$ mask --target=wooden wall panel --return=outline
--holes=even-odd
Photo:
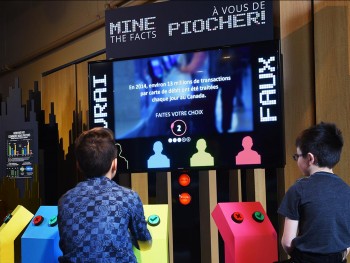
[[[284,170],[278,170],[278,204],[284,196],[284,192],[298,179],[302,176],[296,164],[291,157],[296,151],[295,144],[295,139],[300,131],[315,123],[314,73],[313,42],[312,5],[310,1],[280,1],[280,19],[281,45],[283,57],[284,104],[285,116],[285,141],[286,165]],[[279,216],[279,229],[277,229],[279,236],[278,240],[279,246],[279,256],[280,260],[286,259],[287,255],[283,250],[280,244],[281,237],[283,232],[283,220]]]
[[[311,1],[280,1],[280,25],[282,44],[283,66],[285,125],[286,166],[284,171],[285,189],[288,189],[301,175],[295,163],[291,157],[296,151],[294,142],[300,131],[315,123],[314,96],[314,80],[313,57],[312,26],[311,20],[312,18],[312,10]]]
[[[350,3],[347,1],[315,1],[315,52],[316,86],[316,122],[327,121],[336,123],[343,133],[344,137],[344,145],[342,157],[340,163],[335,167],[334,172],[338,174],[348,183],[350,183],[349,168],[350,170],[350,106],[350,98],[349,57],[349,34],[350,30],[349,21],[349,11]]]
[[[148,178],[147,173],[132,173],[131,176],[131,185],[132,189],[138,193],[141,199],[143,204],[149,204],[148,182]]]
[[[265,170],[263,169],[255,169],[254,172],[254,176],[255,196],[255,201],[260,202],[265,211],[267,211],[266,189],[266,185]]]
[[[350,17],[350,3],[347,1],[322,1],[316,0],[314,9],[315,25],[314,41],[315,43],[315,81],[316,109],[316,121],[326,121],[335,122],[342,131],[344,136],[344,144],[342,157],[340,162],[333,170],[349,184],[350,180],[349,170],[350,168],[350,135],[350,106],[349,102],[350,98],[350,81],[349,77],[350,73],[349,65],[350,61],[349,55]]]
[[[0,7],[0,12],[2,20],[0,35],[1,41],[6,48],[3,48],[0,53],[0,63],[2,67],[4,62],[4,64],[17,68],[22,62],[29,61],[34,58],[77,38],[77,34],[83,34],[99,27],[103,27],[106,4],[107,1],[92,0],[88,1],[8,1]]]
[[[216,170],[210,170],[208,171],[199,171],[199,202],[200,224],[201,248],[201,262],[204,263],[219,262],[218,232],[217,227],[211,215],[211,213],[214,209],[217,203],[217,199]]]
[[[42,80],[42,108],[45,112],[45,123],[49,123],[49,115],[51,112],[51,104],[53,103],[55,117],[58,124],[59,139],[63,138],[62,139],[62,143],[63,149],[66,155],[68,152],[68,147],[72,139],[69,133],[72,131],[73,119],[73,114],[76,110],[76,78],[75,74],[76,70],[74,64],[61,70],[46,76]]]

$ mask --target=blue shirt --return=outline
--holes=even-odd
[[[323,172],[317,172],[310,176],[298,180],[287,192],[278,210],[278,213],[290,219],[299,221],[299,231],[297,237],[293,240],[293,244],[299,251],[325,254],[343,251],[350,246],[350,188],[341,178],[334,174]]]
[[[58,204],[58,225],[60,237],[60,247],[63,253],[59,260],[61,262],[103,262],[128,263],[137,262],[132,249],[132,240],[139,240],[144,241],[151,240],[151,236],[147,228],[143,209],[143,205],[137,193],[132,190],[122,187],[104,176],[94,178],[78,183],[76,187],[70,190],[61,197]]]

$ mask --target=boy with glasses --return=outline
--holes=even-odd
[[[303,131],[296,140],[297,153],[292,155],[304,177],[298,180],[287,192],[277,212],[285,217],[284,230],[281,242],[284,249],[291,257],[291,262],[298,263],[339,263],[346,262],[346,257],[349,252],[350,244],[350,187],[339,177],[333,173],[334,166],[339,162],[343,145],[343,140],[341,132],[335,124],[322,122]]]

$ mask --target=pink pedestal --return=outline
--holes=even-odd
[[[259,202],[234,202],[230,203],[219,203],[212,212],[212,216],[225,243],[225,263],[257,263],[270,263],[278,261],[278,245],[276,232],[266,214],[263,208]],[[231,218],[235,212],[234,220]]]

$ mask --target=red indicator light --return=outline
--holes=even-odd
[[[185,192],[186,193],[181,193],[179,196],[179,202],[183,205],[188,205],[191,201],[191,195]]]
[[[190,176],[187,174],[181,174],[178,179],[179,184],[184,187],[185,187],[189,185],[191,180],[190,181]]]

